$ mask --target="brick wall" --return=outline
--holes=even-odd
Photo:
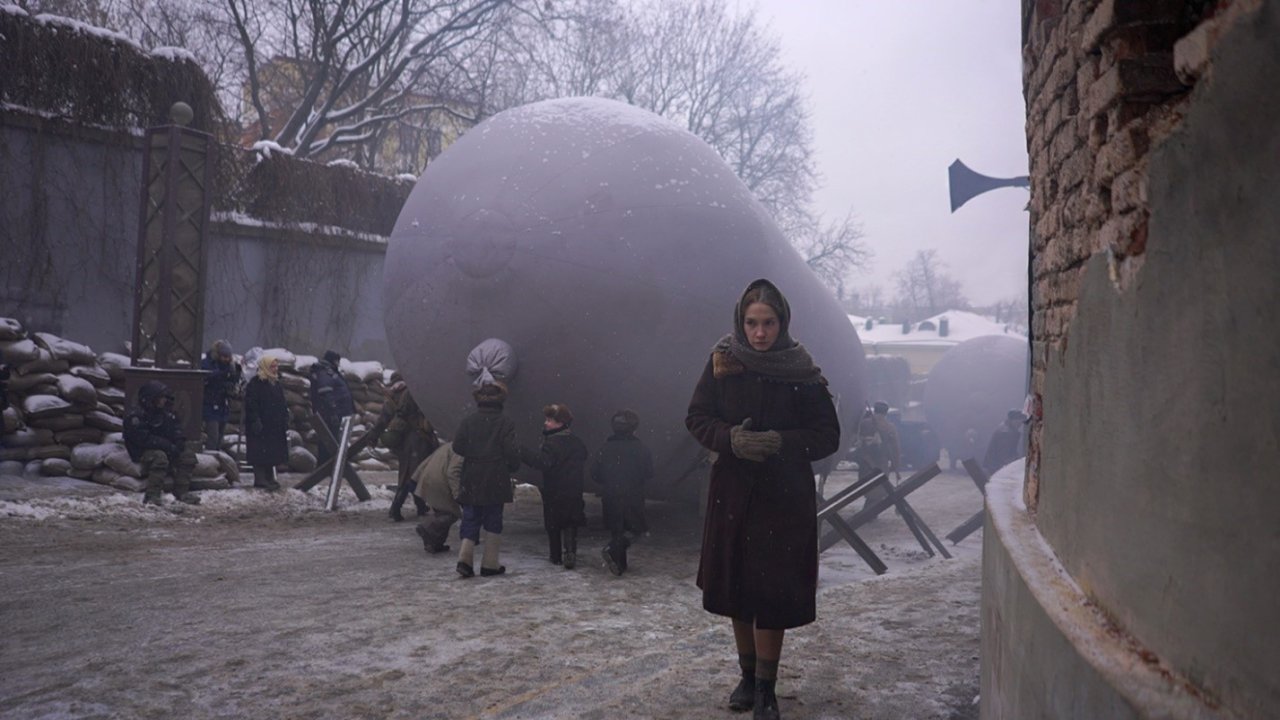
[[[1147,246],[1147,155],[1178,126],[1189,91],[1200,76],[1211,70],[1211,50],[1218,37],[1237,17],[1256,8],[1262,0],[1023,0],[1023,75],[1031,181],[1032,273],[1032,392],[1038,405],[1032,424],[1025,500],[1034,512],[1039,495],[1040,404],[1045,378],[1063,352],[1075,310],[1084,262],[1096,254],[1106,254],[1113,286],[1121,293],[1140,271]]]

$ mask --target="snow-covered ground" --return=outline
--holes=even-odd
[[[591,497],[581,548],[585,561],[571,572],[547,563],[537,490],[524,485],[508,511],[503,553],[507,576],[461,580],[454,572],[455,555],[426,556],[410,522],[394,524],[386,516],[393,473],[363,473],[375,500],[359,504],[345,492],[339,513],[323,512],[321,490],[267,494],[249,490],[207,491],[200,507],[142,508],[135,494],[50,492],[41,497],[0,487],[0,612],[5,637],[0,646],[0,717],[580,718],[731,718],[724,703],[738,673],[728,622],[703,612],[694,582],[700,524],[694,512],[662,504],[649,505],[653,534],[634,546],[629,574],[615,579],[602,568],[598,503]],[[818,622],[788,634],[779,685],[784,718],[976,718],[981,531],[953,548],[954,560],[927,557],[892,511],[860,532],[891,568],[878,578],[843,544],[823,554]],[[966,476],[942,474],[910,498],[917,510],[940,536],[982,507],[980,495]]]

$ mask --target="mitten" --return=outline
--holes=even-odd
[[[741,425],[732,427],[730,431],[731,448],[735,456],[741,459],[757,462],[763,462],[768,456],[778,453],[781,448],[781,435],[775,431],[767,431],[759,432],[750,430],[752,419],[746,418]]]

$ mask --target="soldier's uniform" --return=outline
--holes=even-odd
[[[144,504],[160,504],[166,478],[172,475],[172,492],[176,499],[188,504],[199,504],[200,498],[189,491],[191,475],[196,463],[195,453],[186,443],[181,421],[172,409],[173,397],[168,387],[155,380],[146,382],[139,391],[137,408],[126,417],[124,423],[125,444],[131,458],[140,464],[145,479]]]

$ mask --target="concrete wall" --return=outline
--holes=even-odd
[[[1274,717],[1280,708],[1280,493],[1275,492],[1280,470],[1280,297],[1275,286],[1280,269],[1280,132],[1280,2],[1239,0],[1198,9],[1196,3],[1028,0],[1024,5],[1028,143],[1032,153],[1033,391],[1039,403],[1022,502],[1034,534],[988,533],[985,551],[982,717]],[[1037,544],[1096,614],[1061,613],[1066,599],[1039,587],[1027,543]],[[1092,698],[1119,697],[1122,706],[1071,706],[1058,696],[1066,691]],[[1137,693],[1126,690],[1127,677],[1144,670],[1155,670],[1158,682]],[[1123,642],[1099,643],[1090,627]]]
[[[0,292],[0,316],[18,316],[29,329],[58,333],[102,351],[120,351],[131,330],[142,153],[137,134],[94,129],[11,110],[0,111]],[[320,232],[267,224],[225,213],[212,226],[208,246],[205,339],[228,338],[239,351],[255,345],[280,346],[317,355],[330,346],[353,358],[391,361],[382,324],[382,269],[385,239],[336,229]]]

